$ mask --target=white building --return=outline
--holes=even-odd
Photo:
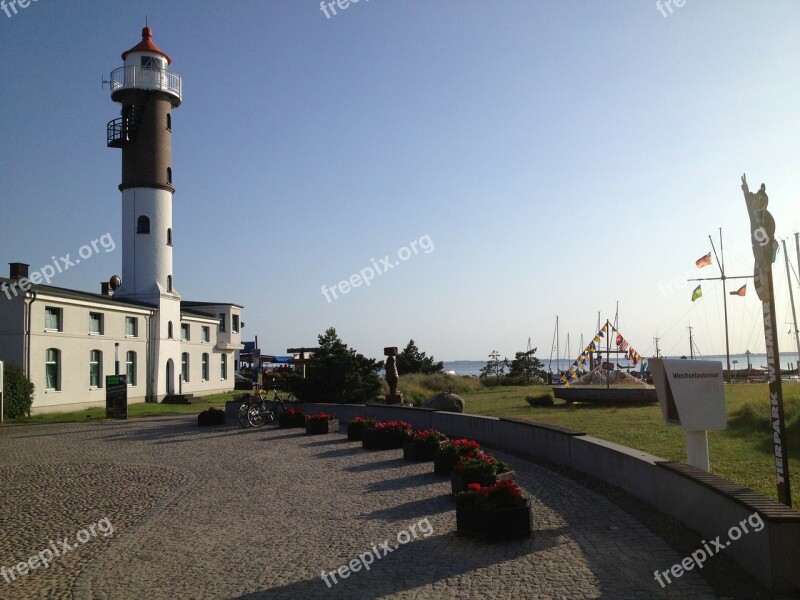
[[[0,359],[21,366],[36,387],[32,412],[76,410],[105,404],[104,377],[114,373],[119,359],[119,373],[128,375],[128,402],[159,401],[178,394],[200,395],[231,390],[234,386],[234,351],[241,349],[241,305],[231,303],[182,301],[173,277],[172,164],[171,157],[172,111],[181,104],[182,78],[166,69],[172,60],[152,42],[152,31],[147,27],[142,30],[142,41],[122,55],[125,64],[111,73],[112,100],[121,105],[121,117],[108,122],[107,146],[122,149],[122,278],[114,277],[95,294],[42,285],[40,273],[28,274],[28,264],[12,262],[8,279],[0,277]]]

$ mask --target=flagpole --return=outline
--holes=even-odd
[[[724,251],[721,230],[721,226],[719,229],[720,245],[720,252],[722,259],[717,258],[718,264],[720,265],[721,277],[723,288],[724,320],[725,328],[726,350],[726,354],[728,381],[729,382],[731,377],[729,342],[728,316],[727,309],[727,302],[726,277],[724,267]],[[716,258],[716,250],[710,235],[709,238]]]
[[[717,254],[713,241],[710,235],[708,236],[716,259],[721,271],[720,277],[690,279],[688,281],[721,280],[723,285],[724,322],[725,326],[726,358],[728,378],[728,382],[730,382],[730,362],[729,339],[727,302],[726,279],[733,279],[750,278],[753,276],[726,276],[724,268],[724,254],[722,240],[721,228],[719,228],[720,242],[720,251],[722,258],[722,262]]]

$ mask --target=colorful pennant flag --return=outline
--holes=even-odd
[[[702,268],[706,266],[708,266],[712,264],[711,253],[709,253],[704,256],[696,260],[696,265],[698,268]]]
[[[738,290],[729,292],[729,295],[738,296],[745,296],[746,294],[746,283],[745,285],[741,286]]]
[[[702,297],[702,292],[701,285],[699,285],[693,290],[691,299],[692,301],[693,302]]]

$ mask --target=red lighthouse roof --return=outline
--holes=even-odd
[[[142,29],[142,39],[138,44],[121,55],[124,61],[127,55],[133,52],[148,52],[160,54],[166,59],[168,64],[171,64],[171,58],[156,45],[152,40],[152,30],[147,26]]]

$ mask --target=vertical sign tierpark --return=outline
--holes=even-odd
[[[762,303],[764,330],[767,357],[772,429],[776,472],[776,479],[779,501],[788,506],[792,507],[789,473],[788,453],[782,392],[772,269],[772,265],[777,254],[778,244],[774,237],[775,231],[775,220],[767,210],[768,198],[763,182],[758,192],[754,193],[750,192],[745,175],[742,175],[742,187],[750,219],[751,241],[755,261],[754,268],[754,281],[757,294]]]
[[[106,389],[106,418],[127,419],[127,375],[110,375],[105,377]]]

